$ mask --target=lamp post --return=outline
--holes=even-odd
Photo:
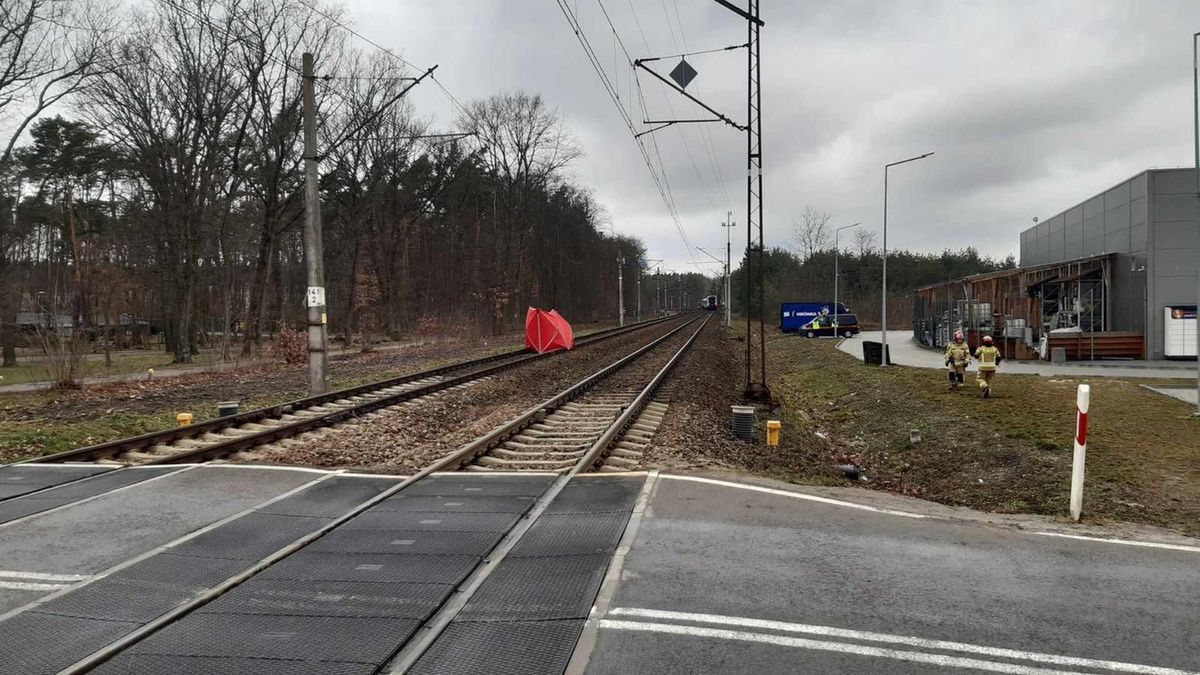
[[[726,237],[727,241],[725,261],[725,301],[726,319],[727,327],[731,327],[731,233],[735,223],[732,219],[732,212],[728,211],[726,222],[721,224],[726,231]]]
[[[885,164],[885,181],[882,235],[882,254],[883,258],[882,269],[882,290],[881,337],[882,349],[881,366],[886,366],[888,362],[887,331],[887,206],[888,184],[888,170],[893,166],[915,161],[931,156],[933,152],[924,154],[895,162]]]
[[[860,221],[853,224],[840,227],[835,229],[835,271],[833,320],[834,334],[838,332],[840,312],[838,302],[839,278],[840,280],[839,266],[840,248],[839,235],[842,230],[861,226]]]
[[[1195,205],[1196,219],[1197,250],[1198,254],[1197,265],[1196,329],[1197,363],[1197,408],[1194,415],[1200,418],[1200,71],[1200,60],[1197,53],[1197,40],[1200,36],[1200,32],[1193,33],[1193,100],[1194,122],[1193,128],[1194,134],[1196,201]]]

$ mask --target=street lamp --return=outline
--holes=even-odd
[[[860,221],[853,224],[840,227],[835,229],[835,274],[833,319],[834,333],[838,332],[840,312],[838,302],[839,276],[839,259],[840,253],[839,234],[842,230],[861,226]]]
[[[1195,210],[1196,214],[1196,229],[1198,248],[1197,271],[1196,324],[1197,368],[1197,408],[1194,415],[1200,418],[1200,72],[1200,62],[1197,55],[1197,38],[1200,37],[1200,31],[1193,34],[1193,89],[1195,166],[1196,198]]]
[[[731,327],[731,245],[730,241],[732,229],[736,225],[732,219],[732,212],[728,211],[726,222],[721,224],[726,231],[727,241],[725,263],[725,303],[727,328]]]
[[[888,170],[893,166],[915,161],[931,156],[933,152],[924,154],[895,162],[885,164],[885,181],[882,238],[882,254],[883,258],[882,271],[882,308],[881,323],[882,333],[881,338],[882,348],[881,365],[886,366],[888,362],[887,331],[887,206],[888,184]]]

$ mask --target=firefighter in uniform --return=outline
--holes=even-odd
[[[971,359],[969,346],[965,341],[962,331],[957,331],[954,336],[954,341],[948,344],[945,354],[945,362],[948,368],[949,387],[952,392],[963,386],[966,368]]]
[[[994,346],[991,336],[984,336],[982,340],[983,344],[976,350],[975,357],[979,362],[978,368],[977,381],[985,399],[990,397],[991,385],[995,377],[997,367],[1002,360],[1000,350]]]

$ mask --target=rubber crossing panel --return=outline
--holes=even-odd
[[[520,674],[561,673],[566,667],[643,484],[643,477],[573,478],[481,586],[454,620],[415,665],[414,674],[476,672]]]
[[[542,673],[560,675],[565,670],[585,621],[581,620],[469,623],[453,622],[409,672],[415,675],[458,675],[464,673],[474,673],[531,675]]]
[[[116,657],[96,673],[222,672],[241,673],[371,673],[386,663],[421,624],[438,609],[535,500],[527,492],[539,493],[550,481],[543,477],[498,480],[452,477],[413,499],[397,499],[375,506]],[[437,502],[460,502],[477,498],[506,512],[457,512],[457,506]],[[299,510],[271,509],[289,515],[255,514],[265,527],[267,517],[298,517]],[[487,488],[479,491],[465,489],[474,486]]]
[[[66,465],[44,466],[22,465],[11,465],[0,468],[0,500],[4,500],[73,481],[112,471],[113,467],[95,465],[83,466]]]
[[[82,479],[74,479],[69,483],[0,502],[0,523],[6,522],[99,495],[162,475],[182,470],[182,467],[146,467],[148,468],[128,469],[101,473]],[[5,470],[0,470],[0,475],[4,474]]]
[[[50,600],[0,623],[0,673],[56,672],[243,571],[263,557],[330,522],[332,518],[278,515],[255,512],[224,524],[187,541]],[[347,511],[363,501],[358,478],[335,477],[317,485],[329,485],[322,498],[340,513]],[[287,501],[305,498],[307,489],[273,504],[285,511]],[[40,665],[32,671],[26,667],[33,653]],[[44,644],[54,645],[49,651],[42,650]]]

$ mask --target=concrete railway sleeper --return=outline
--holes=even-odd
[[[304,433],[345,422],[381,409],[457,387],[466,386],[498,373],[553,355],[517,350],[350,388],[195,424],[108,442],[27,460],[16,464],[37,463],[93,462],[118,466],[202,462],[291,438]],[[579,338],[577,346],[593,344],[665,322],[678,321],[680,317],[672,316],[642,322],[621,328],[608,329]]]
[[[551,506],[568,486],[571,505],[563,513],[576,513],[579,501],[595,499],[600,482],[630,497],[629,486],[612,482],[629,480],[621,477],[576,478],[582,472],[593,472],[630,432],[642,431],[644,412],[652,406],[655,392],[710,319],[695,318],[620,359],[475,443],[466,445],[321,524],[309,532],[252,561],[247,560],[239,571],[175,600],[163,597],[161,609],[153,617],[126,628],[123,635],[95,635],[88,641],[74,640],[68,651],[55,657],[70,660],[55,668],[64,673],[102,672],[121,673],[159,672],[172,650],[162,651],[163,645],[207,633],[206,644],[243,644],[243,663],[255,662],[269,668],[273,660],[282,659],[298,667],[305,657],[314,665],[338,660],[322,648],[319,656],[303,657],[315,645],[329,644],[323,621],[312,614],[314,605],[306,603],[300,615],[293,609],[268,610],[264,604],[254,621],[239,608],[265,588],[270,603],[278,602],[277,587],[300,565],[328,567],[332,556],[343,556],[348,562],[345,574],[332,569],[336,584],[354,584],[353,578],[386,567],[363,557],[371,548],[453,534],[447,542],[473,540],[485,533],[452,527],[446,532],[431,531],[446,517],[505,519],[486,544],[474,548],[474,564],[462,566],[463,555],[442,556],[459,562],[428,566],[429,553],[399,558],[414,560],[412,574],[439,574],[452,590],[422,610],[421,616],[391,619],[394,628],[368,635],[350,634],[339,639],[352,641],[339,647],[342,653],[353,653],[353,672],[406,672],[414,667],[482,586],[492,573],[509,556],[519,565],[526,554],[514,549],[532,528],[567,525]],[[619,411],[594,416],[608,419],[604,424],[587,423],[589,441],[568,470],[555,476],[530,470],[517,476],[498,472],[457,478],[445,472],[461,470],[517,432],[561,409],[581,420],[593,417],[570,403],[689,328],[691,333],[656,372],[644,374],[637,369],[626,370],[644,384],[636,392],[627,387],[609,392],[626,394],[621,404],[595,403],[599,406],[621,405]],[[70,602],[74,588],[38,607],[36,621],[73,621],[72,615],[60,615],[50,602]],[[321,616],[344,617],[349,609],[334,607],[339,601],[360,602],[353,593],[343,596],[320,595],[318,604],[334,613]],[[433,581],[425,579],[427,583],[389,584],[368,583],[373,594],[385,587],[424,593]],[[120,604],[138,604],[148,600],[126,594],[109,595],[101,589],[94,590]],[[79,587],[108,583],[119,589],[132,581],[102,576]],[[570,559],[602,566],[607,564],[605,556],[587,555]],[[532,534],[526,546],[545,547],[549,540]],[[623,518],[602,516],[611,528],[624,529]],[[487,512],[464,509],[472,498],[487,507]],[[589,606],[597,589],[585,590],[579,600]],[[495,485],[501,492],[489,498],[487,489],[469,485]],[[186,556],[183,550],[169,549],[161,555]],[[191,550],[192,555],[209,555],[195,546],[202,544],[198,539]],[[240,618],[236,621],[220,619],[227,610]],[[500,574],[492,581],[492,588],[511,575]],[[295,643],[291,648],[278,642],[283,635]],[[569,639],[563,644],[568,657],[575,641]],[[225,541],[217,530],[209,540]],[[510,490],[521,480],[525,491]],[[291,512],[279,504],[272,512]],[[263,639],[255,637],[260,630],[268,631]],[[107,612],[129,611],[109,606]],[[268,645],[272,653],[255,651]],[[374,665],[365,663],[369,651]],[[267,571],[278,563],[280,572]],[[42,622],[28,630],[42,630]],[[609,395],[597,392],[597,401]],[[550,508],[550,518],[540,518]],[[324,593],[310,588],[306,593]],[[444,511],[430,513],[436,506]]]

